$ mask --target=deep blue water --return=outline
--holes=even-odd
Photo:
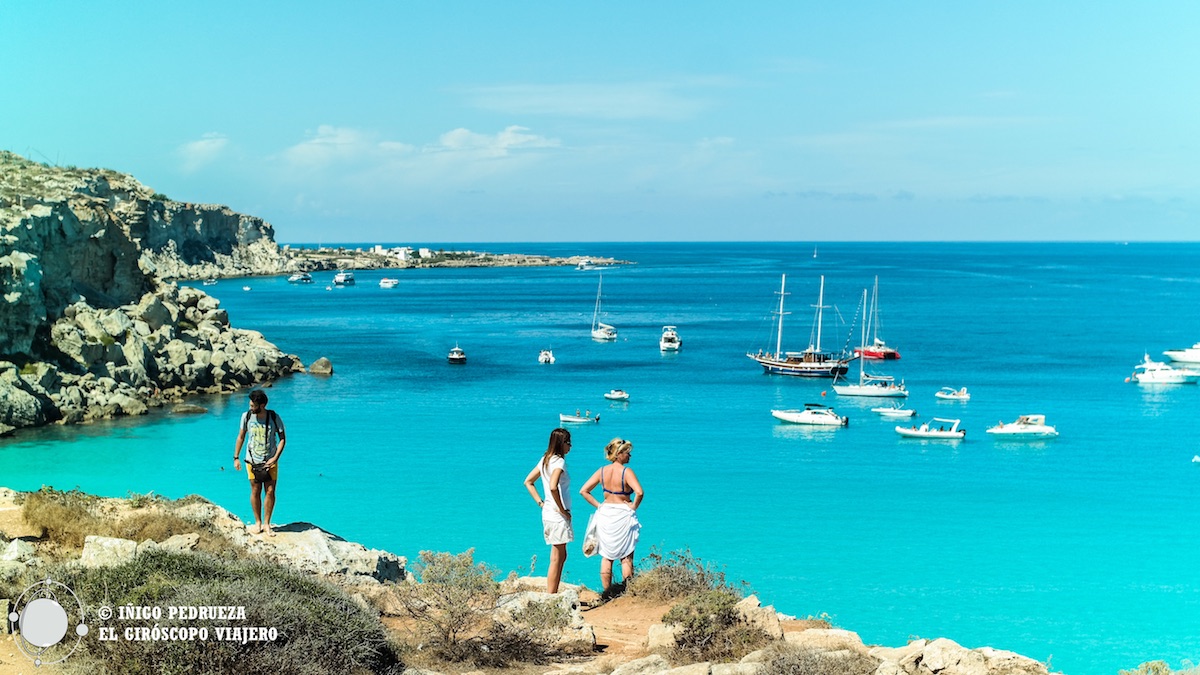
[[[869,643],[898,646],[914,635],[1018,651],[1070,674],[1101,675],[1161,657],[1176,667],[1200,654],[1200,590],[1197,420],[1200,386],[1146,388],[1123,381],[1142,356],[1200,341],[1200,244],[821,243],[814,259],[812,244],[605,244],[455,244],[445,248],[617,257],[637,263],[604,272],[604,317],[621,331],[616,344],[588,338],[598,273],[564,268],[443,269],[359,272],[357,287],[326,290],[332,272],[301,288],[277,278],[226,281],[204,290],[220,298],[235,326],[257,330],[307,363],[326,355],[336,367],[331,379],[296,375],[268,390],[289,431],[276,521],[309,520],[352,540],[414,558],[419,550],[465,551],[501,569],[544,574],[548,553],[541,539],[539,514],[520,483],[540,455],[560,412],[588,409],[603,416],[599,425],[575,427],[569,467],[578,486],[602,461],[602,446],[615,435],[634,441],[634,466],[647,490],[640,550],[686,547],[744,581],[779,610],[801,616],[825,613]],[[26,491],[45,484],[111,495],[151,491],[173,497],[200,493],[250,519],[245,479],[228,467],[244,395],[207,399],[211,415],[183,418],[166,416],[24,433],[0,442],[3,484]],[[870,410],[879,400],[837,398],[827,382],[767,375],[743,354],[775,344],[771,319],[781,272],[789,275],[784,349],[807,346],[820,275],[826,275],[826,347],[858,344],[854,320],[862,291],[879,275],[882,336],[903,353],[900,361],[870,367],[905,379],[920,417],[961,417],[968,439],[956,444],[904,440]],[[852,419],[846,429],[813,430],[777,423],[768,411],[822,400]],[[1041,442],[996,442],[983,429],[1025,413],[1044,413],[1062,436]],[[571,549],[566,580],[598,586],[597,562]],[[685,345],[678,355],[660,355],[656,340],[664,324],[677,325]],[[969,386],[969,403],[939,402],[932,395],[942,386]],[[467,366],[450,366],[444,355],[457,342],[468,352]],[[629,404],[609,403],[600,395],[616,386],[632,393]],[[559,362],[539,366],[537,352],[551,346]],[[384,274],[402,278],[392,291],[375,285]]]

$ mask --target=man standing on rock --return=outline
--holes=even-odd
[[[255,525],[250,531],[255,534],[264,533],[269,536],[274,536],[270,523],[275,501],[279,459],[286,445],[285,428],[279,415],[266,407],[268,396],[261,390],[256,389],[249,393],[249,410],[242,415],[240,429],[235,446],[234,465],[235,471],[240,471],[239,463],[243,444],[248,439],[246,446],[246,467],[250,482],[250,500],[255,519]],[[265,503],[261,496],[265,486]]]

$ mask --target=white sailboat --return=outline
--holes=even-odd
[[[764,368],[765,372],[797,376],[831,378],[847,373],[849,363],[854,357],[822,351],[820,342],[822,327],[824,276],[820,276],[820,288],[818,302],[816,306],[815,345],[811,345],[802,352],[783,352],[781,348],[783,327],[783,317],[788,313],[784,311],[784,298],[786,294],[786,275],[782,275],[779,308],[774,314],[778,315],[777,341],[773,352],[746,353],[747,357],[756,361]]]
[[[905,398],[909,395],[902,381],[898,386],[891,376],[866,375],[865,370],[864,359],[860,358],[860,375],[858,384],[838,384],[836,378],[833,388],[839,396],[885,397],[892,398]],[[867,327],[867,292],[864,288],[862,302],[863,312],[862,343],[865,350]]]
[[[609,341],[616,340],[618,334],[616,329],[611,325],[603,323],[599,321],[601,303],[602,273],[599,278],[591,331],[591,336],[594,340],[601,341]]]

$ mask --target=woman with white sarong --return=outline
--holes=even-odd
[[[597,470],[581,488],[580,494],[597,509],[595,516],[598,550],[601,557],[601,578],[605,597],[612,594],[612,568],[614,560],[621,560],[622,582],[627,582],[633,576],[633,558],[641,527],[636,512],[644,497],[644,492],[634,471],[627,466],[631,458],[632,443],[616,437],[605,447],[605,454],[610,463]],[[590,493],[598,484],[602,488],[604,496],[603,504]]]
[[[542,510],[542,519],[545,542],[551,546],[550,562],[547,577],[547,593],[557,593],[567,555],[566,545],[573,540],[569,490],[570,480],[564,459],[571,449],[571,439],[569,431],[564,428],[556,428],[550,434],[548,447],[540,461],[527,476],[524,483],[535,502]],[[544,498],[540,497],[534,484],[540,476]]]

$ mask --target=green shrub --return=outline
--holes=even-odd
[[[163,608],[161,620],[121,620],[116,617],[100,623],[115,627],[120,635],[129,627],[208,627],[209,640],[82,640],[80,650],[65,663],[67,675],[190,673],[238,673],[244,675],[375,673],[398,673],[403,669],[379,619],[331,584],[271,564],[241,560],[223,560],[203,554],[179,554],[153,550],[119,566],[91,569],[68,566],[50,573],[92,604],[114,607],[129,605]],[[217,606],[244,607],[245,619],[184,620],[167,618],[170,606]],[[242,642],[215,639],[215,628],[269,627],[277,630],[275,641]]]
[[[473,560],[473,548],[457,555],[424,551],[419,552],[419,561],[412,566],[419,583],[400,586],[400,601],[405,611],[415,620],[417,630],[438,657],[455,662],[474,660],[481,651],[483,639],[500,596],[500,585],[495,579],[495,572],[483,563],[475,564]]]
[[[420,583],[402,585],[397,588],[401,605],[412,619],[422,644],[435,658],[455,663],[470,662],[479,667],[503,667],[515,661],[542,664],[563,653],[556,645],[561,632],[570,622],[570,612],[557,601],[530,602],[507,617],[497,611],[501,591],[495,570],[473,560],[473,548],[457,555],[422,551],[412,568]]]
[[[784,643],[772,645],[767,649],[767,657],[763,662],[763,670],[774,675],[869,675],[875,672],[879,663],[869,655],[858,653],[844,653],[836,655],[811,649],[803,648]]]
[[[695,662],[707,661],[720,662],[736,660],[768,643],[771,639],[765,632],[743,620],[736,607],[741,598],[732,588],[722,587],[691,595],[670,609],[663,619],[665,624],[681,626],[682,630],[676,639],[676,644],[671,654],[672,661]]]
[[[655,601],[670,601],[706,591],[729,587],[723,572],[711,564],[703,562],[696,557],[687,548],[664,553],[656,547],[640,561],[641,571],[629,580],[627,590],[630,595],[643,597]]]

